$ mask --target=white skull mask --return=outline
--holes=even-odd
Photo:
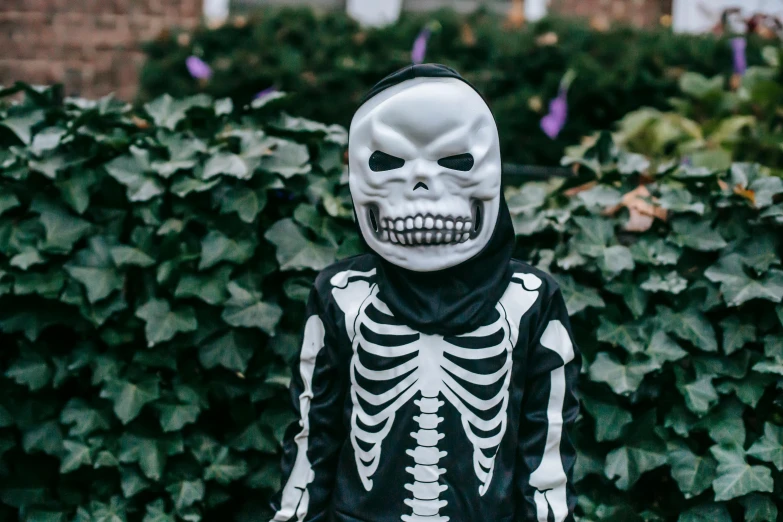
[[[480,252],[492,236],[500,205],[501,163],[497,130],[491,111],[478,93],[466,83],[455,78],[415,78],[386,89],[367,101],[356,113],[351,124],[349,142],[350,188],[363,237],[372,249],[391,263],[411,271],[427,272],[445,269],[462,263]]]

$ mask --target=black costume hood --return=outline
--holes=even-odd
[[[479,253],[463,263],[440,271],[416,272],[397,266],[378,255],[378,281],[379,295],[396,317],[403,319],[410,326],[423,333],[443,335],[458,335],[469,332],[488,322],[493,314],[497,303],[511,280],[512,270],[510,263],[515,244],[515,236],[509,211],[501,187],[499,211],[491,238]],[[386,89],[415,78],[453,78],[464,82],[481,95],[472,84],[458,74],[455,70],[441,64],[422,64],[408,66],[389,75],[376,84],[362,99],[360,106]],[[367,249],[371,249],[362,236],[362,241]]]

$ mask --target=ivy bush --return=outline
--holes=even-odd
[[[616,141],[629,150],[664,160],[671,159],[706,168],[727,168],[734,161],[762,163],[783,174],[783,48],[770,46],[763,49],[766,65],[750,67],[743,76],[734,76],[728,81],[722,76],[709,77],[693,72],[684,73],[679,80],[679,95],[670,101],[674,110],[663,111],[653,108],[645,108],[631,112],[621,119],[614,137]]]
[[[418,33],[426,26],[433,29],[425,60],[454,66],[486,96],[495,111],[505,160],[516,164],[557,165],[565,147],[596,130],[607,129],[624,115],[643,106],[669,110],[668,98],[678,93],[678,78],[685,70],[710,76],[731,74],[732,56],[728,40],[707,36],[676,35],[667,29],[643,31],[617,25],[601,33],[578,21],[550,19],[520,28],[510,27],[502,17],[484,12],[465,15],[446,10],[423,14],[405,13],[398,23],[382,29],[362,29],[342,11],[320,13],[306,9],[266,9],[247,19],[243,17],[216,29],[202,27],[190,33],[171,30],[146,46],[147,60],[141,73],[140,97],[144,102],[166,93],[179,97],[201,93],[231,98],[239,105],[246,103],[257,93],[272,86],[292,94],[285,109],[298,116],[347,126],[360,100],[370,87],[390,72],[411,63],[411,48]],[[569,68],[577,74],[569,92],[569,121],[557,139],[551,140],[541,130],[538,123],[547,112],[549,100],[556,97],[561,79]],[[211,66],[213,74],[209,80],[192,79],[184,63],[190,55],[198,56]],[[750,39],[747,58],[750,65],[762,64],[759,39]]]
[[[30,522],[154,522],[268,519],[266,500],[279,485],[279,449],[284,430],[295,419],[288,406],[289,367],[298,352],[305,300],[315,273],[336,259],[359,251],[343,164],[346,131],[279,113],[283,98],[267,97],[247,107],[201,95],[180,99],[163,96],[135,111],[116,100],[61,99],[58,90],[21,87],[24,103],[0,105],[0,400],[0,519]],[[580,389],[584,407],[577,429],[579,510],[581,521],[776,521],[783,487],[783,268],[780,254],[783,182],[759,166],[741,163],[712,171],[685,165],[657,166],[644,156],[620,150],[605,133],[586,152],[564,160],[578,173],[572,178],[505,189],[519,239],[517,255],[555,274],[563,288],[586,365]]]

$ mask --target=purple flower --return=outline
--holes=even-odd
[[[734,72],[738,75],[743,76],[747,70],[746,47],[746,39],[743,37],[735,37],[730,41],[733,52],[733,58]]]
[[[189,72],[192,77],[197,79],[204,80],[211,78],[212,74],[212,70],[209,65],[199,58],[195,56],[191,56],[186,59],[186,65]]]
[[[548,114],[542,118],[540,125],[545,134],[551,139],[555,139],[559,134],[563,128],[567,120],[568,105],[567,102],[567,91],[564,89],[560,89],[558,96],[550,101]]]
[[[257,93],[254,97],[254,99],[260,99],[265,97],[278,91],[277,90],[277,89],[273,86],[271,86]]]
[[[421,30],[414,42],[411,54],[411,59],[414,64],[419,64],[423,62],[426,54],[428,40],[431,35],[431,31],[428,27]]]

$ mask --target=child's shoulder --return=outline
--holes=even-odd
[[[328,294],[331,289],[336,286],[343,286],[341,279],[349,277],[359,277],[374,278],[377,264],[377,259],[375,255],[371,254],[359,254],[339,261],[325,268],[316,276],[315,283],[315,287],[318,291]]]
[[[531,276],[538,280],[535,284],[539,288],[535,288],[545,296],[551,296],[560,291],[559,285],[553,276],[546,272],[517,259],[511,259],[511,265],[514,274],[523,274]]]

